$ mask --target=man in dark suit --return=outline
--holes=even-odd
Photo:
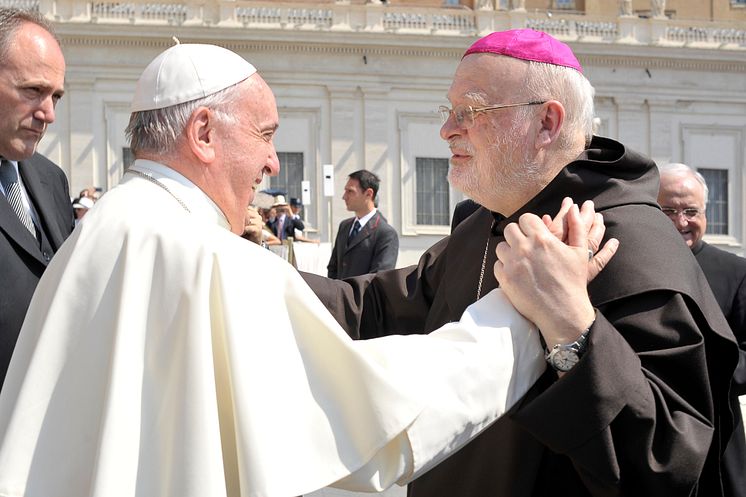
[[[67,180],[61,169],[34,151],[48,125],[54,121],[56,104],[63,93],[65,63],[59,43],[44,19],[36,14],[0,7],[0,124],[0,237],[0,273],[4,282],[0,291],[0,385],[4,379],[16,341],[34,290],[49,261],[73,229],[73,217]]]
[[[340,225],[327,269],[329,278],[341,279],[395,268],[398,255],[399,243],[397,233],[375,207],[375,201],[381,180],[371,171],[360,170],[349,175],[343,195],[347,210],[355,212],[356,216],[342,221]]]
[[[706,230],[706,205],[708,190],[704,177],[685,164],[674,163],[662,166],[658,201],[663,211],[669,217],[697,260],[738,342],[740,356],[731,387],[731,401],[735,417],[736,425],[723,457],[723,479],[725,495],[729,497],[746,497],[746,441],[738,397],[746,394],[746,259],[709,245],[702,240]]]

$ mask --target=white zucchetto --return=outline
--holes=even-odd
[[[131,107],[131,112],[135,112],[158,109],[172,106],[208,96],[241,82],[257,72],[255,67],[237,54],[227,49],[218,46],[205,44],[177,44],[158,55],[145,69],[138,81]]]

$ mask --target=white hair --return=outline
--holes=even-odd
[[[705,178],[699,172],[687,165],[682,163],[668,163],[659,166],[659,171],[661,178],[665,175],[688,175],[694,178],[702,185],[704,193],[704,203],[706,207],[709,190]]]
[[[125,131],[130,143],[131,150],[135,155],[139,152],[154,152],[164,155],[174,153],[178,139],[183,132],[193,112],[200,107],[206,107],[212,110],[218,120],[224,124],[231,125],[237,122],[235,115],[230,111],[231,105],[238,96],[237,84],[202,98],[164,108],[135,112],[131,114],[129,123]]]
[[[529,61],[525,78],[524,95],[531,100],[556,100],[563,104],[565,111],[565,121],[558,138],[561,150],[568,151],[572,148],[576,137],[581,134],[584,138],[586,147],[590,142],[593,134],[594,105],[593,101],[595,90],[586,77],[578,71],[568,67],[539,62]],[[520,110],[528,115],[531,110],[525,108]]]

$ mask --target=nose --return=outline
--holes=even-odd
[[[682,211],[678,211],[672,219],[677,229],[683,229],[687,227],[688,225],[688,221],[689,221]]]
[[[452,113],[451,113],[443,124],[440,129],[440,135],[443,140],[447,141],[451,138],[460,134],[461,130],[457,125]]]
[[[274,146],[272,146],[267,162],[265,166],[265,174],[269,176],[276,176],[279,174],[280,168],[279,158],[278,157]]]
[[[33,114],[34,118],[46,124],[50,124],[54,122],[55,118],[55,102],[52,96],[50,95],[41,100],[38,107]]]

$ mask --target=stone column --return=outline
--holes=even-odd
[[[633,16],[632,0],[619,0],[620,10],[620,15],[623,16]]]
[[[667,98],[656,97],[655,99],[648,102],[650,117],[650,132],[651,138],[650,157],[659,164],[671,161],[674,149],[675,131],[673,127],[673,122],[672,118],[675,114],[676,108],[676,101],[673,97]]]
[[[617,117],[618,123],[617,127],[619,140],[627,146],[644,154],[650,154],[649,119],[648,108],[644,98],[633,95],[614,96],[614,102],[617,108]]]
[[[525,0],[512,0],[512,10],[523,11],[525,11]]]
[[[96,167],[105,160],[105,135],[100,122],[94,122],[92,116],[96,115],[95,108],[94,88],[95,84],[94,78],[88,75],[69,73],[66,77],[66,93],[65,98],[70,109],[74,109],[75,117],[65,116],[66,125],[69,141],[62,140],[70,145],[66,155],[69,161],[67,170],[71,193],[75,194],[84,187],[93,185],[106,188],[105,164],[101,167]],[[99,149],[97,154],[95,139],[99,136]],[[104,154],[104,158],[96,158],[99,154]],[[100,144],[103,140],[104,147],[102,151]]]
[[[650,0],[651,13],[652,18],[665,18],[665,4],[666,4],[665,0]]]
[[[400,225],[400,206],[395,204],[395,200],[401,199],[400,184],[399,179],[394,177],[389,137],[396,124],[389,109],[390,93],[390,88],[385,85],[362,85],[361,90],[363,102],[363,139],[364,167],[380,177],[382,186],[379,196],[379,207],[391,225],[396,227]]]
[[[330,134],[331,140],[331,152],[330,163],[334,165],[334,184],[335,192],[332,202],[332,226],[335,231],[340,220],[348,215],[344,203],[340,200],[348,175],[352,172],[365,167],[364,146],[364,121],[362,100],[360,92],[355,86],[349,86],[345,84],[327,86],[330,107],[329,118],[331,125]]]

